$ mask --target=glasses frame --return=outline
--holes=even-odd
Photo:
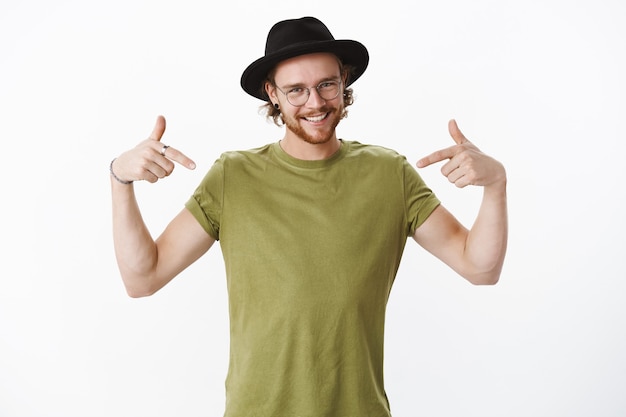
[[[313,87],[305,87],[295,86],[290,88],[303,88],[306,92],[306,100],[301,104],[297,105],[291,102],[288,94],[291,90],[287,92],[283,91],[278,85],[274,85],[280,92],[284,94],[286,99],[292,106],[297,107],[302,107],[307,103],[310,98],[311,88],[315,89],[318,95],[322,100],[327,101],[333,100],[337,98],[341,93],[343,82],[341,79],[328,79],[320,82],[317,86]],[[321,95],[320,91],[320,87],[324,84],[330,82],[337,83],[338,87],[339,87],[337,93],[334,97],[330,98],[325,98]]]

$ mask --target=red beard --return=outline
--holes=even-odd
[[[334,137],[335,129],[339,123],[341,111],[339,109],[325,105],[320,108],[315,114],[318,115],[321,113],[327,113],[329,114],[325,117],[332,120],[326,122],[327,124],[323,130],[317,130],[312,134],[308,132],[303,125],[309,122],[303,120],[303,116],[297,116],[297,119],[293,117],[288,117],[283,114],[283,120],[287,128],[297,136],[306,142],[312,144],[324,144],[330,141]],[[315,127],[310,128],[315,129]]]

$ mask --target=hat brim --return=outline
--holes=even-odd
[[[248,66],[244,71],[241,78],[241,86],[248,94],[261,100],[267,101],[269,99],[265,91],[263,86],[268,74],[278,63],[287,59],[306,54],[324,52],[332,53],[339,57],[344,65],[348,65],[354,68],[347,83],[348,86],[358,79],[365,71],[368,65],[369,59],[369,55],[367,50],[364,45],[359,42],[351,40],[330,40],[326,41],[317,41],[297,44],[268,55],[258,59]]]

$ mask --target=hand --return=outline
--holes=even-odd
[[[486,186],[506,181],[506,174],[504,168],[501,163],[483,153],[472,143],[467,139],[459,129],[455,120],[450,120],[448,124],[449,133],[457,145],[437,151],[421,159],[417,163],[417,168],[423,168],[435,163],[448,159],[449,161],[442,166],[441,171],[443,175],[447,177],[450,182],[461,188],[469,185]]]
[[[171,174],[175,166],[172,161],[177,162],[189,169],[195,169],[195,163],[181,152],[172,147],[164,148],[164,145],[160,142],[166,127],[166,122],[164,116],[158,116],[153,130],[148,139],[141,142],[134,148],[121,154],[114,162],[112,168],[118,178],[127,181],[133,181],[144,180],[153,183]]]

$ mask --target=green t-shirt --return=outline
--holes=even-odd
[[[439,201],[404,157],[388,149],[343,140],[340,150],[326,160],[305,161],[292,158],[276,143],[248,151],[224,153],[212,167],[186,205],[209,234],[220,241],[226,269],[230,319],[230,360],[226,386],[226,417],[386,417],[391,415],[383,384],[383,347],[386,304],[407,239],[438,205]]]

